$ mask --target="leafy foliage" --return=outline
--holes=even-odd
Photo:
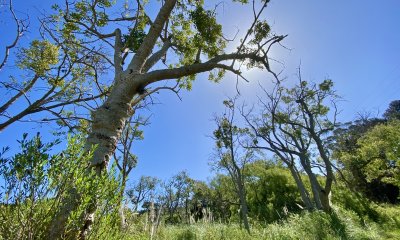
[[[222,34],[222,26],[216,22],[215,15],[216,14],[209,10],[205,10],[202,6],[197,6],[196,9],[190,12],[190,16],[195,26],[199,33],[198,37],[201,37],[203,41],[204,40],[206,44],[214,44]],[[201,41],[202,40],[195,40],[198,45]]]
[[[388,108],[383,115],[384,118],[388,120],[396,120],[394,119],[400,120],[400,100],[395,100],[390,103]]]
[[[124,37],[125,48],[128,48],[130,51],[135,52],[139,49],[140,46],[143,42],[144,38],[146,35],[146,34],[143,30],[139,29],[140,30],[132,29],[129,34],[130,35],[126,35],[122,36]]]
[[[398,201],[399,191],[397,180],[395,180],[398,166],[396,154],[397,148],[395,141],[397,133],[396,127],[399,121],[394,118],[390,121],[384,118],[364,118],[356,121],[344,124],[335,131],[331,139],[330,149],[333,149],[333,156],[339,161],[342,166],[342,173],[347,182],[350,183],[354,190],[362,192],[368,198],[375,201],[396,203]],[[397,101],[394,101],[385,113],[394,112],[392,106]]]
[[[29,140],[25,133],[20,141],[20,153],[16,153],[13,157],[6,158],[3,153],[0,157],[0,174],[3,178],[0,194],[1,200],[0,219],[2,223],[0,227],[0,239],[45,239],[50,223],[56,215],[61,201],[66,198],[74,191],[86,197],[79,199],[81,206],[70,216],[66,232],[80,226],[80,216],[85,211],[85,207],[93,200],[87,192],[94,192],[100,207],[97,214],[104,217],[98,220],[96,226],[100,226],[104,220],[111,226],[116,224],[114,216],[110,218],[119,204],[120,199],[116,199],[115,193],[119,188],[119,184],[113,176],[113,171],[101,178],[94,178],[96,173],[87,170],[87,164],[91,155],[82,153],[83,142],[78,136],[69,138],[68,148],[59,154],[51,154],[52,148],[59,144],[58,140],[48,143],[43,143],[39,134]],[[93,231],[93,239],[105,229],[98,231]]]
[[[385,124],[381,124],[376,126],[369,131],[357,141],[358,147],[356,154],[342,154],[342,161],[361,161],[357,164],[364,166],[361,169],[362,173],[366,176],[366,180],[370,182],[375,179],[379,179],[383,182],[390,183],[400,187],[400,167],[399,169],[400,161],[399,149],[400,137],[400,131],[399,133],[400,122],[397,120]]]
[[[43,75],[50,70],[50,66],[58,63],[59,51],[59,47],[53,44],[46,40],[43,41],[35,40],[31,42],[31,43],[29,48],[23,48],[19,56],[19,60],[18,65],[21,69],[27,69],[32,70],[35,74],[39,76],[43,76]]]
[[[248,179],[248,201],[250,216],[253,219],[259,219],[257,221],[269,223],[285,219],[289,216],[289,213],[297,213],[301,211],[299,207],[300,200],[296,185],[288,169],[278,165],[265,161],[257,161],[248,165],[246,171],[246,175]]]

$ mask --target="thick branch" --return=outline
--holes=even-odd
[[[146,72],[150,70],[162,57],[166,54],[168,50],[171,46],[171,43],[168,39],[164,44],[161,49],[148,58],[143,68],[143,72]]]
[[[213,69],[218,68],[231,69],[231,67],[220,63],[227,60],[231,60],[235,59],[239,60],[248,59],[252,59],[258,61],[262,61],[262,57],[260,57],[253,53],[241,54],[234,53],[232,54],[225,54],[217,56],[204,63],[199,63],[172,69],[168,69],[156,70],[140,76],[137,81],[142,85],[146,85],[163,80],[171,79],[175,79],[195,74],[213,70]]]
[[[116,79],[119,79],[119,77],[121,74],[123,69],[122,68],[122,62],[123,62],[121,54],[122,52],[122,44],[121,31],[120,29],[116,29],[115,32],[115,44],[114,57],[115,75]]]
[[[143,66],[145,62],[146,58],[148,58],[157,40],[163,29],[164,24],[168,19],[176,3],[176,0],[166,0],[165,3],[160,10],[154,22],[150,28],[148,33],[144,39],[136,54],[129,65],[128,69],[135,71],[140,71]]]

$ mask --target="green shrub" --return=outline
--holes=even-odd
[[[118,194],[114,194],[119,191],[119,182],[116,178],[113,170],[101,177],[96,177],[96,173],[88,168],[88,163],[91,156],[90,152],[85,153],[83,149],[84,139],[78,136],[68,138],[68,147],[59,154],[51,154],[52,150],[60,141],[55,141],[48,143],[43,143],[39,134],[29,140],[25,133],[20,143],[20,152],[11,157],[4,157],[6,150],[0,156],[0,175],[2,179],[0,191],[0,239],[45,239],[52,221],[56,215],[60,205],[72,192],[81,196],[79,200],[79,209],[70,215],[68,221],[67,231],[81,227],[81,216],[90,204],[95,200],[98,206],[96,214],[100,217],[96,218],[93,230],[89,238],[98,239],[104,232],[111,233],[116,231],[119,222],[117,212],[119,204]]]

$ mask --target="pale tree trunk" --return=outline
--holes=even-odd
[[[294,166],[289,166],[289,168],[298,188],[301,197],[303,202],[308,210],[310,211],[314,209],[313,205],[310,199],[309,194],[302,180]]]
[[[136,77],[141,76],[140,72],[152,50],[164,25],[165,22],[175,5],[176,0],[168,0],[160,10],[142,45],[135,55],[126,71],[122,71],[121,47],[122,43],[121,38],[121,32],[118,28],[115,32],[115,53],[114,57],[115,67],[115,74],[114,85],[110,94],[104,104],[92,113],[91,131],[87,138],[85,149],[86,151],[91,150],[94,145],[95,147],[90,167],[94,168],[99,176],[105,171],[109,161],[115,150],[127,118],[133,114],[131,104],[133,97],[138,93],[138,89],[143,81],[137,80]],[[71,213],[78,208],[81,196],[76,192],[69,195],[68,199],[65,199],[57,215],[53,220],[49,232],[49,239],[74,238],[79,234],[79,239],[85,239],[87,234],[90,230],[94,219],[94,213],[96,209],[96,201],[86,211],[80,233],[72,232],[65,236],[66,224]]]
[[[123,172],[122,181],[120,192],[120,197],[119,195],[120,201],[120,211],[121,225],[121,229],[125,229],[127,225],[126,223],[125,210],[125,205],[124,196],[126,185],[127,179],[127,175],[124,173]]]
[[[287,157],[276,149],[271,149],[274,153],[278,155],[283,162],[285,162],[289,169],[291,173],[291,174],[295,181],[297,186],[300,193],[301,198],[306,207],[308,211],[311,211],[315,209],[315,208],[310,198],[310,195],[304,184],[303,180],[302,180],[300,175],[294,164],[294,159],[292,155],[290,153],[290,158]],[[305,158],[299,154],[301,165],[302,165],[304,169],[306,169],[306,165]],[[273,147],[274,145],[270,143]]]
[[[150,230],[150,239],[153,239],[154,234],[155,230],[156,222],[155,224],[156,220],[156,210],[154,205],[154,201],[152,200],[150,204],[149,213],[149,217],[150,227],[151,225]]]
[[[127,225],[125,214],[125,202],[122,202],[120,207],[120,211],[121,229],[126,229]]]
[[[321,201],[320,194],[322,188],[321,188],[319,183],[314,174],[312,172],[308,174],[309,179],[311,187],[313,194],[314,203],[315,203],[317,209],[321,210],[323,209]]]
[[[328,155],[328,152],[325,147],[321,138],[321,133],[317,133],[315,129],[316,129],[317,122],[314,117],[315,117],[308,107],[304,102],[300,102],[304,110],[309,117],[310,134],[312,139],[315,141],[319,154],[323,161],[325,166],[326,174],[326,180],[324,189],[320,185],[319,190],[319,197],[321,204],[321,209],[326,212],[331,212],[330,195],[332,186],[334,178],[334,176],[331,162]]]
[[[330,192],[327,193],[325,190],[326,189],[322,189],[320,194],[320,198],[322,206],[322,209],[326,212],[330,212],[332,210],[331,205],[330,196]]]
[[[92,114],[92,131],[87,138],[86,151],[90,150],[95,144],[96,147],[93,153],[91,167],[94,167],[99,177],[105,170],[110,159],[114,151],[126,120],[130,114],[132,114],[130,105],[129,103],[135,92],[130,93],[126,91],[123,91],[123,83],[122,86],[114,86],[112,93],[105,103]],[[53,219],[49,233],[49,239],[59,239],[63,237],[64,233],[68,219],[71,213],[78,208],[79,204],[80,194],[75,191],[71,190],[66,199],[64,199],[56,218]],[[94,220],[94,213],[96,209],[96,205],[95,198],[92,199],[94,201],[85,213],[83,226],[79,234],[79,239],[85,239],[85,236],[88,232]],[[78,233],[71,231],[68,236],[64,236],[64,238],[68,238],[75,239]]]
[[[241,180],[239,180],[238,185],[238,192],[240,203],[240,212],[241,218],[243,222],[245,228],[248,233],[250,233],[250,226],[248,220],[248,208],[247,204],[245,191],[244,186]]]
[[[310,160],[304,155],[300,155],[300,161],[307,175],[310,182],[311,188],[313,195],[314,203],[316,208],[320,210],[323,210],[323,207],[321,201],[320,195],[322,188],[318,181],[317,177],[316,176],[312,171],[310,163]]]
[[[320,198],[321,187],[314,173],[313,173],[311,169],[308,165],[304,165],[306,166],[303,166],[306,173],[310,182],[311,188],[313,195],[314,203],[317,209],[322,210],[322,204]]]
[[[326,179],[325,186],[322,190],[322,187],[320,193],[320,198],[322,206],[322,209],[326,212],[330,212],[331,210],[331,205],[330,198],[331,190],[334,178],[334,177],[333,171],[331,163],[332,164],[324,147],[320,138],[315,134],[312,134],[315,136],[313,137],[317,144],[318,150],[323,161],[325,165],[326,175]]]

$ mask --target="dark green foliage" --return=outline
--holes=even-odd
[[[3,239],[21,239],[32,235],[42,239],[45,236],[46,226],[50,221],[54,208],[51,203],[47,198],[52,194],[55,189],[55,183],[48,176],[52,174],[51,164],[62,159],[58,156],[51,156],[48,152],[59,142],[56,141],[46,144],[42,142],[39,133],[32,139],[28,140],[28,135],[24,134],[22,140],[18,141],[20,145],[20,152],[9,158],[5,158],[4,155],[0,156],[0,176],[2,176],[2,186],[0,191],[1,203],[0,220],[2,223],[0,226],[0,237]]]
[[[250,216],[253,219],[259,220],[260,222],[269,223],[287,218],[291,214],[300,212],[301,210],[299,203],[301,202],[296,185],[290,173],[290,171],[282,166],[277,165],[264,161],[257,161],[247,166],[246,173],[248,180],[248,201]]]
[[[234,186],[232,181],[230,177],[222,174],[218,174],[210,181],[211,197],[211,208],[215,221],[226,223],[230,221],[231,216],[236,215],[234,214],[238,209],[237,201],[238,203],[237,197],[234,191]]]
[[[137,51],[140,46],[143,42],[144,38],[145,38],[146,34],[143,30],[139,29],[131,29],[129,35],[124,35],[123,38],[125,44],[125,48],[128,48],[130,51],[135,52]]]
[[[330,146],[333,151],[334,156],[342,166],[342,173],[347,182],[352,186],[353,190],[362,192],[365,196],[374,201],[395,203],[398,202],[399,190],[397,178],[398,174],[398,159],[397,148],[398,128],[395,120],[396,106],[396,101],[393,101],[384,115],[387,119],[377,118],[365,118],[352,122],[344,124],[335,131],[331,139],[332,141]],[[387,122],[388,119],[392,119],[392,121]]]
[[[189,229],[187,229],[182,232],[183,233],[178,234],[177,239],[178,240],[195,240],[199,238],[197,238],[195,233]]]
[[[395,100],[390,103],[388,108],[383,115],[384,118],[388,120],[396,120],[394,119],[400,120],[400,100]]]
[[[350,210],[356,213],[359,217],[362,220],[366,218],[370,219],[374,221],[379,221],[379,215],[377,211],[371,206],[371,201],[361,194],[355,192],[350,189],[342,182],[338,183],[340,184],[335,185],[333,199],[336,205],[343,207],[345,209]]]
[[[205,10],[202,6],[198,6],[196,9],[190,12],[190,16],[192,20],[202,39],[203,40],[208,44],[214,44],[222,34],[222,26],[216,22],[215,13],[209,10]]]

